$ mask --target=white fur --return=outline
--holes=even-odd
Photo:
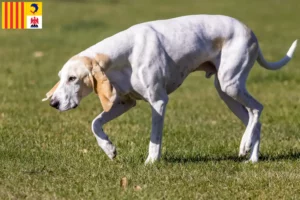
[[[258,120],[264,107],[247,92],[245,84],[249,72],[256,60],[264,67],[268,69],[279,69],[289,61],[296,47],[296,40],[293,44],[286,57],[277,63],[268,63],[263,57],[256,38],[252,31],[239,21],[230,17],[213,15],[196,15],[156,21],[139,24],[106,39],[78,54],[80,56],[84,56],[94,59],[98,53],[108,55],[111,60],[111,65],[105,73],[115,89],[119,99],[127,99],[115,103],[110,111],[102,113],[93,120],[92,127],[93,132],[97,139],[99,145],[110,158],[115,157],[116,153],[115,148],[101,128],[104,124],[122,114],[135,105],[135,100],[142,99],[148,102],[152,108],[152,124],[151,139],[149,147],[149,153],[146,163],[152,163],[160,158],[164,116],[169,94],[178,88],[189,74],[194,71],[202,64],[208,61],[215,66],[217,73],[215,80],[215,86],[221,98],[238,118],[246,125],[246,129],[241,142],[239,155],[243,156],[252,149],[250,157],[250,161],[254,162],[258,161],[261,125]],[[61,101],[61,110],[66,110],[79,103],[81,98],[91,91],[85,92],[85,95],[78,95],[80,88],[80,84],[69,84],[66,79],[72,75],[78,76],[84,73],[88,73],[82,65],[73,61],[68,61],[61,71],[61,83],[51,99],[56,98]],[[220,47],[213,44],[218,37],[224,40]]]
[[[77,60],[71,60],[67,62],[59,73],[60,81],[60,83],[54,93],[51,99],[52,103],[54,101],[60,102],[59,107],[58,109],[61,111],[65,111],[78,106],[82,98],[86,96],[91,92],[94,90],[91,88],[86,87],[81,81],[81,77],[85,77],[86,76],[90,73],[86,67],[83,66],[85,65]],[[71,77],[76,77],[76,79],[72,81],[67,80]]]

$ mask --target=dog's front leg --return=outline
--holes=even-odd
[[[166,95],[162,95],[162,97],[158,100],[156,100],[152,102],[150,102],[152,109],[152,126],[150,142],[149,149],[149,154],[145,163],[146,164],[152,163],[158,160],[159,160],[161,153],[161,148],[163,129],[164,117],[167,103],[168,101],[168,96]]]
[[[110,159],[113,159],[116,155],[116,149],[114,145],[111,142],[108,137],[104,132],[102,126],[106,123],[115,118],[121,115],[136,105],[136,101],[134,100],[129,100],[125,101],[116,101],[109,111],[107,112],[104,111],[95,118],[92,123],[92,130],[97,140],[99,146],[100,146]]]

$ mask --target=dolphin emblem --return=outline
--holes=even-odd
[[[31,13],[34,14],[38,11],[39,7],[38,9],[38,4],[34,3],[33,4],[32,3],[30,7],[33,7],[34,9],[34,11],[30,10]]]

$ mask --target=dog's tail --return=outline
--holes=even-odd
[[[297,40],[295,40],[292,44],[287,53],[285,57],[279,61],[277,62],[267,62],[263,56],[260,47],[258,51],[258,56],[257,60],[260,65],[266,69],[273,70],[277,70],[281,68],[285,65],[290,61],[292,57],[294,52],[297,45]]]

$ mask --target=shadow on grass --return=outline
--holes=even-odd
[[[183,156],[177,155],[171,155],[169,154],[163,157],[163,159],[164,161],[172,163],[188,163],[205,162],[209,162],[216,161],[214,162],[225,161],[230,161],[241,162],[245,160],[244,158],[240,158],[236,155],[224,155],[220,156],[206,155],[203,156],[199,155]]]
[[[262,154],[260,157],[260,161],[271,161],[288,160],[296,160],[300,159],[300,152],[288,152],[284,153],[275,155],[266,155]]]
[[[215,162],[226,161],[243,162],[247,160],[249,156],[244,158],[241,158],[236,155],[223,155],[219,156],[209,155],[205,155],[203,156],[199,155],[183,156],[171,154],[167,154],[167,155],[163,157],[163,160],[167,162],[174,163],[187,163],[208,162]],[[275,161],[286,160],[296,160],[300,159],[300,152],[288,152],[284,153],[275,155],[270,155],[264,154],[266,155],[260,155],[259,160],[261,162]]]

